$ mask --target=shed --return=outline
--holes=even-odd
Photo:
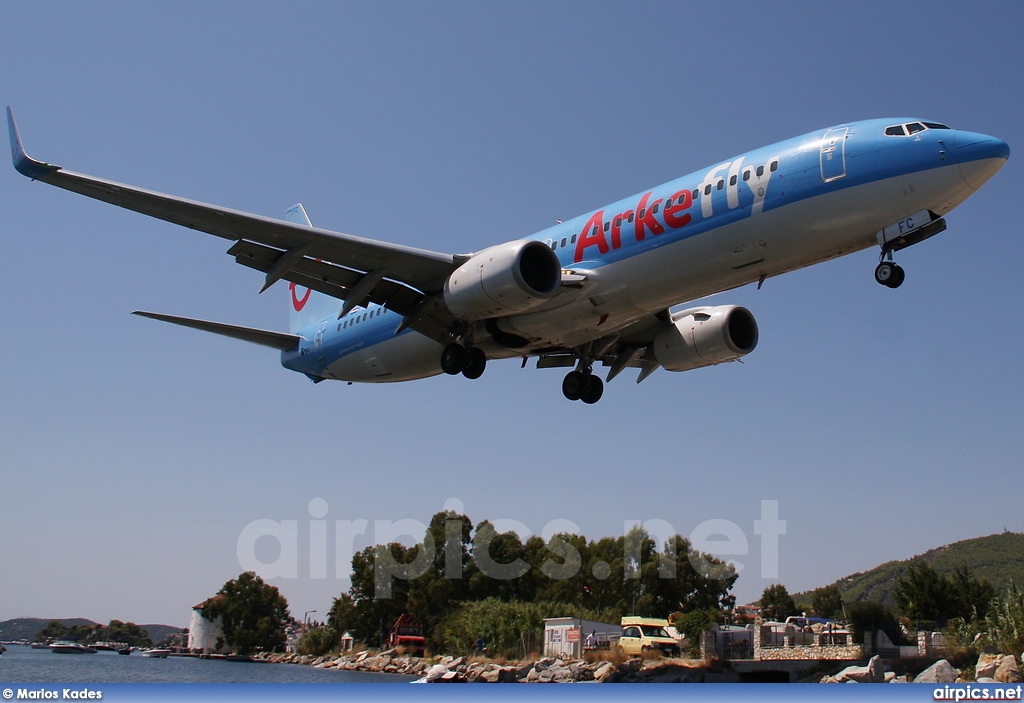
[[[544,619],[544,655],[562,658],[582,658],[585,651],[592,650],[608,649],[619,640],[622,629],[620,625],[571,617],[557,617]],[[588,637],[592,639],[593,644],[588,644]]]

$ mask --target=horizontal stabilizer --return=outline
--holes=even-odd
[[[287,351],[297,348],[301,338],[296,335],[220,323],[143,311],[134,311],[133,314],[221,335],[252,343],[270,347],[283,351]]]

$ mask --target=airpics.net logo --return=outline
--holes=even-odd
[[[461,545],[465,534],[463,501],[453,498],[444,503],[443,544],[439,544],[427,524],[415,519],[384,520],[342,519],[333,520],[334,550],[329,550],[329,503],[320,497],[308,501],[308,520],[256,519],[246,525],[239,534],[235,551],[242,570],[258,572],[264,579],[327,579],[332,561],[335,579],[348,579],[357,542],[378,546],[374,553],[374,577],[377,597],[390,598],[394,580],[412,580],[427,573],[434,565],[439,549],[444,550],[444,577],[461,580],[465,569],[460,548],[445,549],[445,545]],[[578,551],[566,537],[582,533],[578,525],[567,519],[552,519],[536,534],[525,523],[512,519],[489,520],[492,530],[475,530],[469,558],[483,576],[499,580],[517,579],[535,568],[552,580],[571,579],[581,575],[601,581],[611,577],[613,568],[606,560],[585,567]],[[640,578],[641,541],[635,538],[638,527],[661,549],[670,550],[676,535],[683,535],[691,544],[686,558],[694,571],[708,579],[726,579],[749,566],[738,559],[749,556],[751,540],[742,526],[725,519],[712,519],[701,522],[685,536],[665,519],[623,521],[623,563],[627,565],[623,578]],[[760,578],[779,578],[779,539],[786,534],[786,521],[779,518],[779,500],[760,500],[760,516],[752,521],[751,529],[760,553]],[[534,566],[519,558],[501,563],[491,555],[491,542],[503,533],[515,533],[522,542],[537,534],[545,543],[545,560]],[[417,544],[421,547],[409,562],[399,561],[385,544]],[[677,577],[677,559],[659,559],[659,577],[670,579]],[[308,573],[300,573],[300,561],[308,561]]]

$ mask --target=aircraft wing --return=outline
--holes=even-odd
[[[464,257],[407,247],[295,224],[139,188],[68,171],[59,166],[35,160],[28,156],[23,146],[12,111],[7,108],[12,154],[16,170],[24,176],[105,202],[235,242],[229,252],[240,263],[265,272],[267,277],[265,288],[282,278],[345,300],[358,293],[356,304],[369,300],[385,305],[402,314],[411,315],[425,294],[439,292],[450,273],[464,261]]]

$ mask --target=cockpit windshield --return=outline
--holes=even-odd
[[[928,129],[950,129],[950,127],[944,124],[933,122],[911,122],[898,125],[893,125],[886,128],[884,132],[886,136],[909,136]]]

